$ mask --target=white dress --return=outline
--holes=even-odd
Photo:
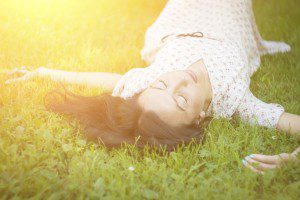
[[[250,78],[260,65],[260,55],[268,53],[284,52],[290,50],[290,46],[282,42],[274,42],[262,40],[256,25],[252,9],[252,0],[169,0],[162,12],[157,19],[147,30],[145,40],[145,45],[141,52],[142,58],[150,65],[145,68],[135,68],[128,71],[119,81],[113,91],[113,96],[119,96],[125,99],[131,97],[145,89],[162,74],[168,72],[176,70],[182,70],[201,59],[202,59],[207,69],[212,88],[212,101],[209,107],[209,115],[216,117],[223,117],[230,118],[234,113],[239,114],[242,119],[253,124],[258,124],[262,126],[275,128],[280,116],[284,111],[283,107],[277,104],[268,104],[261,101],[254,96],[249,89],[250,82]]]

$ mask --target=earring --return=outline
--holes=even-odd
[[[205,117],[206,113],[203,111],[202,110],[199,117],[201,118],[202,121]]]
[[[205,119],[205,112],[203,111],[202,110],[196,121],[196,126],[199,127],[201,126],[201,122]]]

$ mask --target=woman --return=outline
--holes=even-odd
[[[246,122],[280,130],[294,134],[300,131],[300,116],[284,112],[284,108],[276,104],[268,104],[261,101],[254,96],[249,89],[250,78],[260,65],[260,55],[264,54],[289,51],[290,47],[286,43],[263,41],[258,31],[252,11],[252,0],[241,1],[237,0],[170,0],[156,21],[147,29],[145,45],[141,53],[143,59],[150,65],[145,68],[136,68],[129,71],[124,75],[104,73],[69,72],[40,68],[33,72],[22,70],[18,71],[26,73],[23,77],[7,81],[11,82],[27,79],[35,75],[42,76],[49,76],[54,80],[59,81],[63,80],[69,83],[86,83],[92,86],[100,86],[113,91],[112,95],[104,94],[99,97],[81,97],[68,92],[66,98],[59,102],[57,97],[65,95],[58,91],[49,94],[47,100],[47,106],[55,112],[71,115],[79,118],[86,127],[88,135],[91,139],[99,139],[108,146],[117,146],[123,142],[132,143],[142,146],[146,144],[157,146],[161,145],[172,148],[182,142],[186,143],[192,139],[201,140],[200,126],[208,116],[230,118],[236,113]],[[294,159],[299,149],[290,155],[286,154],[286,159],[280,159],[284,156],[266,157],[259,155],[252,155],[243,161],[244,165],[256,172],[261,172],[266,169],[277,167],[284,160]],[[259,163],[258,167],[254,168],[251,163]]]

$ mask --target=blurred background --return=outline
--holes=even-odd
[[[27,66],[44,66],[63,69],[80,70],[116,71],[125,72],[128,67],[145,65],[140,60],[139,52],[142,47],[143,43],[145,29],[154,21],[166,2],[165,0],[114,0],[112,1],[106,0],[10,0],[0,0],[0,67],[9,68],[22,65]]]
[[[139,52],[143,45],[145,31],[147,27],[152,24],[168,0],[0,0],[0,67],[9,68],[22,65],[27,66],[44,66],[52,68],[79,70],[117,71],[122,73],[132,67],[138,67],[146,65],[140,59]],[[258,20],[258,24],[263,35],[274,40],[281,40],[291,37],[296,37],[293,35],[285,35],[274,27],[279,26],[285,31],[291,22],[293,24],[298,16],[299,9],[289,9],[293,7],[299,7],[299,0],[280,1],[268,0],[264,1],[254,1],[254,6],[257,17],[264,16],[264,20]],[[295,19],[287,21],[288,17]],[[288,12],[290,16],[286,16]],[[267,24],[268,28],[264,28]]]

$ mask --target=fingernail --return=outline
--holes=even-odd
[[[250,158],[254,158],[256,156],[252,154],[251,156],[250,154]]]
[[[242,162],[245,166],[246,162],[243,158]]]
[[[246,156],[248,157],[245,157],[245,161],[246,160],[250,159],[250,156]]]

